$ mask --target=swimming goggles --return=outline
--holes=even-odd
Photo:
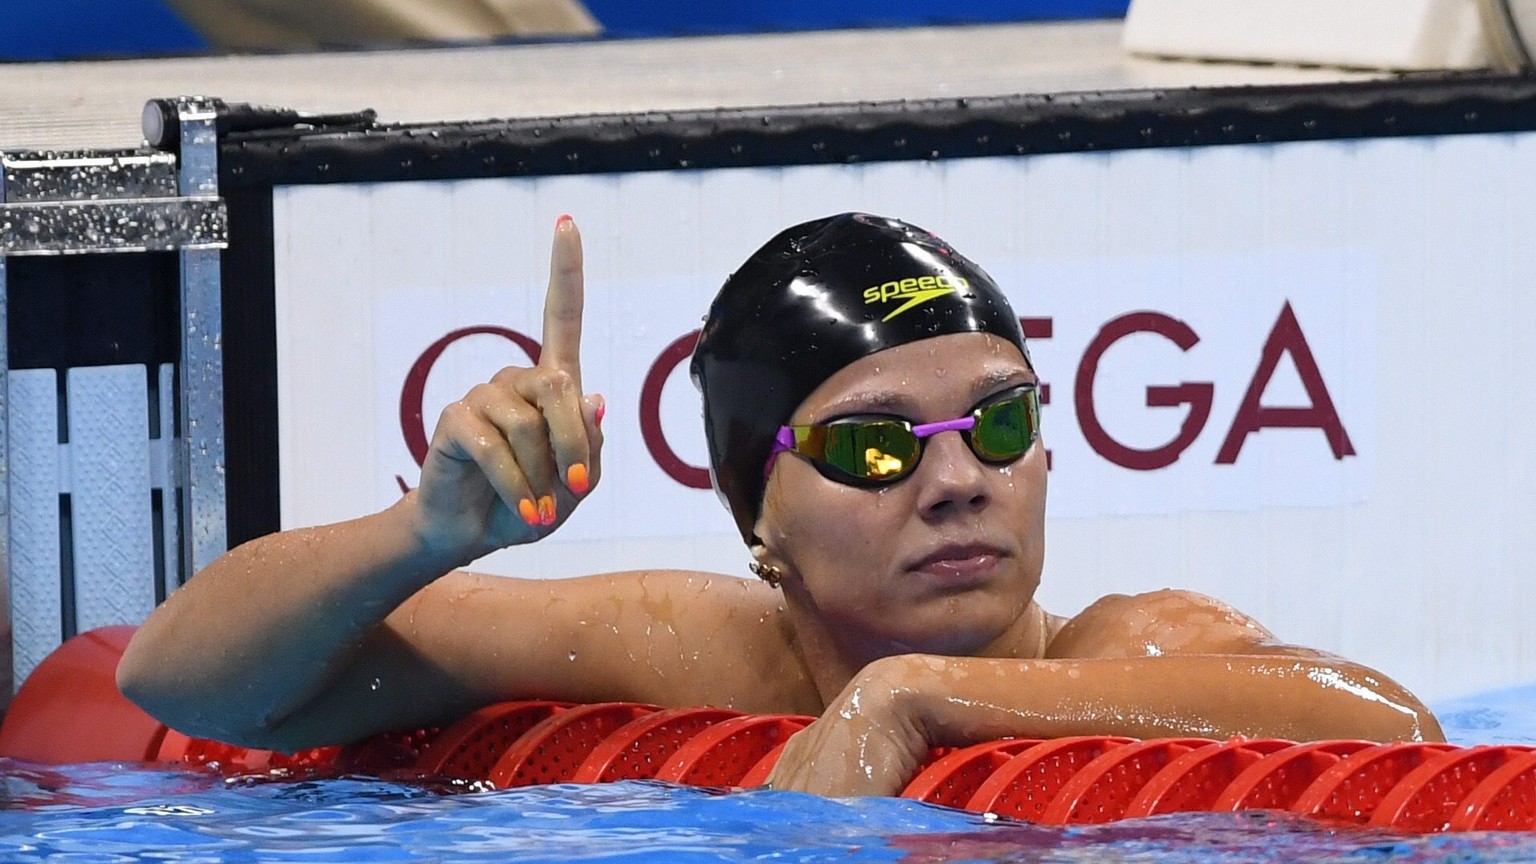
[[[1014,461],[1028,451],[1039,435],[1039,402],[1036,388],[1029,384],[1007,396],[977,407],[965,416],[950,420],[918,425],[896,418],[836,420],[827,424],[787,425],[779,430],[765,468],[765,478],[781,452],[793,452],[807,459],[828,479],[855,486],[877,486],[896,482],[914,471],[922,456],[925,439],[942,432],[958,430],[977,458],[992,465]]]

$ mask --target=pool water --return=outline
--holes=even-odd
[[[1322,860],[1515,861],[1536,859],[1536,835],[1470,834],[1411,837],[1321,824],[1270,813],[1184,814],[1091,827],[1051,828],[988,820],[982,816],[894,799],[829,800],[795,793],[762,791],[728,794],[647,782],[556,786],[489,792],[349,778],[293,782],[241,779],[99,764],[47,770],[12,763],[4,773],[9,808],[0,815],[0,859],[8,861],[406,862],[559,861],[702,862],[1231,861]]]
[[[551,786],[490,792],[456,783],[406,783],[359,777],[299,780],[277,776],[226,778],[210,773],[107,764],[47,767],[0,759],[0,861],[101,862],[532,862],[979,862],[1133,861],[1137,862],[1402,861],[1498,862],[1536,860],[1536,834],[1488,833],[1412,836],[1321,823],[1274,813],[1179,814],[1098,826],[1058,828],[1023,824],[896,799],[832,799],[766,790],[729,793],[648,782]],[[1535,686],[1437,706],[1454,743],[1536,743]]]
[[[1536,745],[1536,684],[1532,684],[1439,703],[1431,707],[1441,722],[1448,739],[1453,743],[1467,745],[1487,743],[1502,744]]]

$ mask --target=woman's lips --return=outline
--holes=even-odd
[[[985,578],[991,574],[1003,553],[994,547],[978,544],[947,545],[924,556],[913,564],[910,569],[929,575],[946,582],[957,583],[974,582]]]

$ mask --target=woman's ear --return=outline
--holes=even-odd
[[[751,572],[774,588],[778,588],[783,580],[785,571],[774,555],[772,555],[758,534],[755,532],[748,546],[754,560],[748,565]]]

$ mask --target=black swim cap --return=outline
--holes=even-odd
[[[1015,345],[1029,362],[1020,324],[1002,291],[984,271],[929,232],[899,220],[851,212],[787,228],[759,249],[727,280],[713,302],[693,354],[690,374],[701,392],[713,483],[746,541],[751,545],[766,483],[763,471],[775,436],[794,410],[823,382],[849,363],[884,349],[938,335],[974,332],[992,333]]]

